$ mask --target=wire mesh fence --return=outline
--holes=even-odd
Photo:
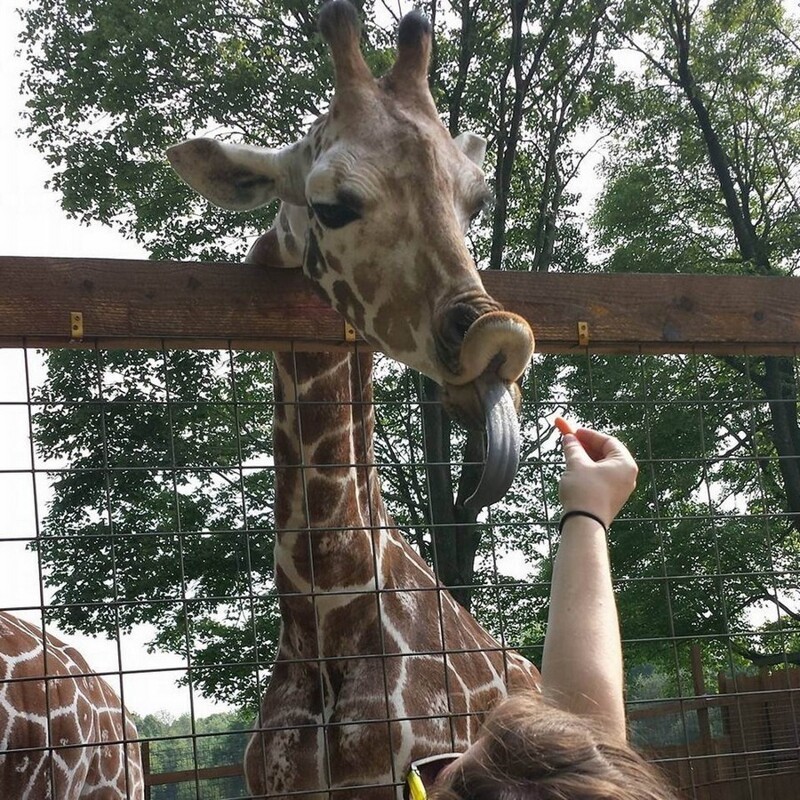
[[[6,511],[0,537],[0,559],[6,577],[0,587],[0,608],[43,627],[82,650],[93,672],[105,678],[126,706],[144,744],[144,795],[152,800],[246,797],[241,757],[275,656],[280,614],[273,579],[275,476],[271,437],[274,402],[270,355],[229,349],[191,351],[162,348],[147,350],[3,350],[0,423],[4,441],[0,485]],[[524,387],[522,467],[509,495],[470,527],[477,543],[473,574],[464,586],[473,613],[496,638],[538,664],[541,654],[549,577],[558,519],[557,478],[563,466],[552,419],[557,414],[615,433],[627,442],[640,463],[640,487],[611,531],[610,546],[622,621],[631,740],[664,768],[688,799],[795,797],[800,786],[798,614],[800,443],[797,439],[798,353],[703,355],[600,355],[587,348],[579,356],[538,356]],[[375,456],[385,501],[404,536],[432,562],[453,524],[436,516],[436,467],[446,466],[458,483],[466,437],[453,427],[451,451],[431,460],[425,446],[433,401],[418,377],[380,358],[375,371]],[[6,671],[0,692],[7,693],[15,678]]]

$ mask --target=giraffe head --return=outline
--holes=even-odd
[[[427,82],[431,40],[431,25],[415,11],[400,22],[396,61],[388,73],[376,81],[362,57],[357,12],[346,0],[331,0],[320,9],[319,28],[329,46],[335,70],[335,92],[328,113],[315,121],[305,138],[281,150],[202,139],[191,140],[168,149],[169,161],[184,180],[213,203],[227,209],[248,210],[280,198],[282,205],[274,226],[253,245],[247,260],[271,266],[302,267],[329,301],[375,347],[433,378],[442,386],[444,403],[470,427],[488,426],[490,466],[484,471],[505,482],[480,499],[480,504],[499,498],[514,478],[519,450],[517,381],[529,363],[535,340],[525,319],[505,311],[488,295],[463,238],[470,222],[484,207],[490,195],[481,167],[487,142],[481,137],[467,132],[453,139],[439,119]]]

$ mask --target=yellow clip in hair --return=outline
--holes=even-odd
[[[416,768],[412,767],[407,776],[407,784],[409,788],[410,796],[411,800],[427,800],[427,795],[425,787]]]

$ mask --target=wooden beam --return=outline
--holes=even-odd
[[[240,264],[91,259],[0,257],[0,346],[66,347],[71,346],[134,347],[231,347],[235,349],[345,348],[344,322],[316,293],[311,283],[296,270],[267,269]],[[790,277],[720,276],[664,274],[582,274],[482,272],[487,291],[503,305],[528,319],[536,335],[538,352],[555,353],[584,352],[588,345],[579,341],[579,322],[591,352],[616,352],[793,353],[800,351],[800,279]],[[82,314],[82,331],[77,342],[71,328],[71,312]]]

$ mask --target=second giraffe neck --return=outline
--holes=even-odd
[[[381,530],[386,524],[386,514],[380,494],[373,453],[372,354],[295,352],[275,354],[275,400],[274,453],[276,472],[276,580],[279,591],[298,592],[336,590],[367,584],[374,579],[374,561]]]

